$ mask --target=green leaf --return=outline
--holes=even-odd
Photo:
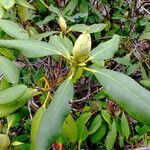
[[[58,33],[58,31],[49,31],[51,32],[47,32],[39,34],[35,34],[30,37],[30,39],[35,40],[42,40],[42,39],[52,35],[56,33]]]
[[[0,46],[3,47],[11,48],[21,50],[19,51],[27,57],[31,58],[35,58],[42,57],[50,55],[63,55],[48,43],[40,41],[30,40],[0,40]]]
[[[15,38],[18,39],[29,39],[29,35],[26,30],[25,30],[22,28],[17,24],[11,21],[3,19],[0,19],[0,28],[10,36]]]
[[[106,90],[113,100],[129,113],[130,116],[146,125],[150,125],[150,121],[149,117],[150,113],[150,100],[149,102],[150,93],[149,91],[145,89],[135,81],[129,77],[121,73],[113,71],[106,69],[98,69],[98,68],[94,70],[94,73],[96,77],[100,83]]]
[[[90,33],[102,32],[101,31],[107,26],[105,24],[101,23],[99,24],[95,24],[88,26],[87,25],[83,24],[77,24],[73,26],[72,26],[67,30],[78,32],[84,32],[85,31],[87,27],[89,27],[90,31]]]
[[[0,3],[0,20],[3,16],[4,18],[5,12],[5,11],[1,5]]]
[[[85,140],[88,136],[89,135],[89,131],[87,129],[86,125],[82,124],[80,127],[78,123],[77,126],[78,124],[78,134],[79,132],[78,137],[79,138],[78,141],[80,143]]]
[[[14,101],[23,95],[25,91],[27,88],[25,85],[21,84],[20,85],[16,85],[0,92],[0,106],[2,104],[6,104]]]
[[[89,129],[89,133],[92,134],[96,132],[101,125],[102,123],[102,119],[101,115],[97,115],[92,122]]]
[[[57,14],[58,15],[62,15],[62,14],[58,8],[51,4],[49,8],[49,12],[50,11]]]
[[[107,123],[108,123],[109,127],[110,130],[111,128],[111,119],[110,115],[106,110],[102,110],[102,112],[101,110],[102,116]]]
[[[72,116],[70,114],[65,120],[63,126],[63,135],[69,139],[69,141],[73,142],[71,143],[76,143],[78,136],[78,130],[77,125]]]
[[[66,79],[58,88],[56,92],[52,101],[44,113],[41,119],[39,126],[38,132],[36,138],[35,150],[41,150],[48,149],[48,148],[58,137],[61,134],[62,130],[63,123],[70,110],[69,100],[73,99],[73,93],[74,95],[73,89],[73,85],[71,79]]]
[[[0,56],[0,71],[8,81],[14,84],[18,82],[19,80],[19,72],[16,66],[9,60],[2,56]]]
[[[128,67],[126,71],[127,75],[130,75],[134,73],[138,70],[139,66],[139,65],[140,64],[136,63],[134,64],[129,67]]]
[[[99,22],[102,22],[103,21],[103,17],[101,13],[99,13],[99,12],[96,8],[96,7],[91,4],[90,5],[91,13],[95,15],[98,19]]]
[[[102,122],[102,124],[98,130],[96,131],[97,132],[92,135],[91,136],[91,142],[94,143],[99,143],[104,136],[105,136],[107,129],[107,124],[104,122]]]
[[[150,40],[150,32],[146,32],[139,38],[142,40]]]
[[[85,125],[90,118],[92,114],[90,113],[85,113],[83,114],[78,118],[76,122],[78,127],[78,142],[80,143],[86,139],[88,137],[89,133],[86,127],[86,125]]]
[[[46,109],[42,107],[40,107],[33,118],[31,126],[31,150],[34,150],[36,145],[35,146],[35,142],[38,130],[41,119]]]
[[[0,80],[0,92],[10,87],[9,82],[7,80],[3,78],[3,79]]]
[[[141,63],[141,75],[143,80],[147,80],[148,78],[148,77],[145,69],[142,65]]]
[[[109,130],[108,134],[107,134],[105,142],[106,146],[106,149],[108,150],[112,150],[113,147],[115,143],[117,135],[117,131],[115,123],[115,120],[114,120],[111,127],[111,130]]]
[[[36,23],[37,24],[35,25],[42,26],[46,24],[52,20],[54,20],[56,16],[55,14],[51,14],[51,15],[45,17],[45,19]],[[51,7],[51,6],[50,5],[50,7]]]
[[[74,11],[78,4],[78,0],[70,0],[64,10],[64,13],[68,15],[72,15],[73,11]]]
[[[130,134],[130,130],[129,126],[128,121],[125,114],[123,112],[121,119],[121,127],[122,135],[127,139],[128,139]]]
[[[90,118],[92,114],[89,112],[85,112],[87,113],[84,113],[81,115],[80,116],[77,120],[77,122],[76,120],[77,124],[84,124],[85,125]]]
[[[95,48],[91,51],[90,55],[90,59],[93,61],[98,61],[107,59],[112,58],[117,50],[118,50],[120,38],[118,35],[114,35],[112,39],[107,41],[103,43],[101,43]]]
[[[130,60],[130,58],[131,54],[127,54],[125,57],[119,58],[115,58],[114,60],[118,63],[126,66],[130,66],[131,65]]]
[[[9,9],[13,7],[15,3],[15,0],[1,0],[0,3],[4,8],[8,10]]]
[[[8,128],[12,127],[13,124],[18,123],[21,119],[21,115],[18,113],[13,113],[15,114],[10,114],[12,115],[7,116],[7,120]]]
[[[22,96],[15,101],[11,102],[12,103],[4,104],[0,105],[0,118],[7,116],[15,111],[19,108],[23,106],[31,97],[32,99],[32,97],[37,91],[37,90],[29,88],[27,88],[24,94],[22,95],[24,96]]]
[[[9,135],[4,134],[0,134],[0,149],[3,150],[7,149],[7,148],[10,144],[10,140],[8,136]]]
[[[87,13],[88,14],[88,10],[89,2],[86,0],[81,0],[80,5],[80,12],[83,13]],[[85,19],[84,17],[84,21],[85,23],[88,17],[88,15],[87,15]]]
[[[150,88],[150,80],[146,79],[148,80],[140,80],[141,85],[142,85],[147,88]]]
[[[29,12],[28,8],[24,7],[25,6],[18,5],[17,8],[17,15],[19,16],[21,23],[23,23],[27,21],[29,16],[28,15],[28,10]]]
[[[60,37],[56,35],[55,35],[53,36],[52,36],[49,43],[54,47],[55,47],[57,51],[59,51],[63,54],[69,57],[72,50],[73,49],[68,49],[70,48],[66,45],[68,44],[63,42],[65,41]]]
[[[32,5],[27,2],[27,0],[17,0],[18,4],[27,8],[29,8],[35,10],[35,9]]]

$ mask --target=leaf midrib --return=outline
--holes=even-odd
[[[139,98],[141,102],[146,104],[147,106],[147,103],[150,107],[150,104],[146,102],[141,100],[142,98],[140,96],[135,93],[133,93],[135,92],[129,89],[125,86],[119,82],[115,79],[111,77],[107,74],[101,72],[97,70],[95,71],[107,77],[112,80],[113,80],[121,86],[132,93],[134,95]]]

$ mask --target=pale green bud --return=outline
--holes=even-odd
[[[61,30],[65,32],[67,29],[67,25],[65,19],[61,16],[59,16],[58,21],[59,27],[60,25]]]
[[[91,37],[89,32],[89,28],[87,28],[86,31],[81,34],[77,39],[74,45],[73,51],[73,55],[75,59],[79,62],[81,62],[85,61],[88,57],[91,50]]]

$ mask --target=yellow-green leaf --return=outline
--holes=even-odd
[[[20,85],[16,85],[0,92],[0,106],[2,104],[6,104],[12,102],[16,100],[23,95],[25,91],[27,88],[25,85],[21,84]]]
[[[15,3],[15,0],[0,0],[0,4],[6,9],[8,10],[9,9],[13,7]]]
[[[29,35],[26,30],[25,30],[16,23],[8,20],[2,19],[0,19],[0,28],[10,36],[17,39],[29,39]]]
[[[18,83],[19,79],[19,72],[16,66],[11,61],[6,58],[2,56],[0,56],[0,71],[9,82],[14,83],[12,84]]]

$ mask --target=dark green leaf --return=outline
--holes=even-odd
[[[130,134],[130,130],[129,126],[128,121],[124,113],[123,112],[121,119],[121,127],[122,135],[127,139],[128,139]]]
[[[101,110],[102,116],[104,119],[108,124],[110,129],[111,129],[111,120],[110,115],[106,110],[102,110],[102,112]]]
[[[108,133],[106,137],[106,142],[105,140],[106,148],[107,150],[111,150],[113,147],[115,143],[117,135],[117,131],[115,123],[115,121],[113,121],[111,128],[111,129]]]
[[[107,129],[107,124],[104,122],[102,122],[102,126],[101,124],[100,128],[96,131],[97,132],[92,135],[91,136],[91,142],[94,143],[99,143],[106,133]]]
[[[78,130],[77,125],[72,116],[70,114],[65,120],[63,126],[63,135],[69,139],[69,141],[73,142],[71,143],[76,143],[78,136]]]
[[[89,133],[92,134],[96,132],[101,125],[102,123],[102,119],[101,115],[97,115],[92,122],[89,129]]]

